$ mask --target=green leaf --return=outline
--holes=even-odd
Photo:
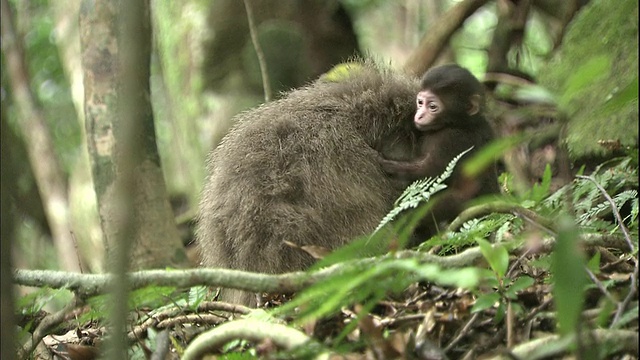
[[[500,283],[499,280],[494,272],[491,272],[492,277],[485,280],[485,285],[495,289],[497,289],[500,287]]]
[[[392,234],[384,231],[380,231],[370,236],[362,236],[339,248],[333,251],[317,262],[310,269],[319,269],[338,263],[350,260],[381,255],[387,253],[389,248],[389,244]]]
[[[546,164],[545,168],[541,182],[533,185],[531,192],[530,199],[536,203],[538,203],[546,198],[549,194],[552,176],[551,167],[550,169],[550,164]]]
[[[465,176],[473,177],[477,175],[493,164],[496,160],[501,158],[505,153],[525,140],[525,136],[522,134],[509,136],[494,140],[487,145],[479,149],[473,156],[463,163],[462,171]]]
[[[508,252],[505,247],[498,245],[493,246],[486,240],[481,238],[477,238],[476,240],[485,259],[486,259],[490,266],[498,276],[499,278],[503,278],[508,268],[509,260],[509,256]]]
[[[596,275],[600,273],[600,262],[601,254],[600,252],[596,252],[592,258],[588,261],[587,268]]]
[[[631,322],[636,322],[637,324],[639,310],[637,306],[636,307],[632,307],[621,316],[620,319],[614,326],[615,329],[619,329]]]
[[[514,281],[508,288],[505,294],[508,298],[513,299],[517,298],[517,292],[527,288],[534,284],[535,280],[533,278],[526,276],[522,276]]]
[[[203,300],[208,296],[209,288],[205,286],[196,286],[189,289],[188,301],[190,308],[195,310]]]
[[[184,299],[184,294],[175,294],[176,289],[175,287],[155,286],[150,286],[132,291],[129,295],[129,307],[133,308],[150,307],[155,308],[166,304],[169,301],[166,299],[172,299],[176,301],[179,299]]]
[[[496,313],[493,320],[494,324],[498,324],[499,323],[504,319],[506,312],[506,306],[504,302],[500,302],[496,310]]]
[[[603,297],[598,306],[599,310],[597,318],[595,320],[595,328],[603,327],[607,327],[607,326],[611,319],[611,312],[615,311],[616,305],[607,297]]]
[[[493,293],[483,294],[476,299],[476,301],[471,310],[472,313],[474,313],[488,309],[494,306],[500,299],[500,294],[496,292]]]
[[[477,268],[470,267],[459,269],[441,269],[440,267],[430,264],[429,269],[425,269],[425,265],[421,265],[420,270],[416,272],[422,279],[434,282],[441,285],[450,286],[467,289],[471,289],[476,288],[480,280],[480,276]]]
[[[601,109],[603,115],[608,115],[617,111],[624,107],[628,104],[638,100],[638,86],[639,88],[638,76],[636,76],[629,84],[619,91],[613,94],[611,98],[606,101],[603,105]]]
[[[427,178],[416,181],[407,187],[395,203],[396,205],[382,220],[372,234],[376,233],[386,225],[391,222],[394,218],[405,210],[418,207],[418,205],[428,202],[432,195],[446,188],[444,181],[451,176],[458,161],[467,153],[473,149],[473,146],[461,153],[451,160],[442,174],[436,178]]]
[[[573,221],[568,215],[563,215],[559,221],[559,228],[555,250],[552,256],[552,270],[554,281],[553,294],[558,316],[558,324],[560,333],[566,335],[576,330],[578,320],[584,304],[584,290],[587,280],[584,270],[585,264],[578,242],[578,232]]]
[[[535,283],[534,279],[528,276],[521,276],[521,277],[515,280],[510,287],[510,290],[512,290],[516,292],[519,291],[523,290],[531,286]]]
[[[515,90],[514,97],[515,99],[526,103],[545,104],[556,104],[556,99],[552,93],[546,88],[536,84],[530,85],[523,85],[519,87]]]
[[[610,72],[611,64],[611,57],[608,55],[598,55],[589,59],[574,72],[569,78],[565,84],[565,90],[560,100],[561,105],[565,105],[585,88]]]
[[[520,205],[524,207],[525,208],[529,209],[534,207],[535,206],[535,202],[527,199],[528,200],[523,200]]]

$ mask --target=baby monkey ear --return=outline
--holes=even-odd
[[[469,101],[470,105],[468,111],[467,110],[468,115],[472,116],[477,114],[480,112],[481,108],[481,103],[482,99],[481,95],[477,94],[475,94],[470,97]]]

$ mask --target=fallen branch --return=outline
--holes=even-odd
[[[187,323],[196,322],[212,324],[220,323],[223,321],[228,321],[230,316],[226,317],[215,315],[204,315],[199,313],[211,311],[222,311],[227,313],[247,315],[252,309],[239,305],[215,301],[206,301],[199,304],[194,314],[183,315],[178,321],[174,320],[178,315],[191,310],[182,308],[177,306],[160,312],[156,312],[141,324],[134,327],[127,335],[128,339],[132,342],[144,336],[147,330],[153,327],[162,328],[166,328],[175,321],[177,323]]]
[[[338,264],[310,273],[300,271],[276,275],[257,273],[228,269],[201,269],[179,270],[150,270],[134,272],[129,274],[130,286],[132,290],[138,289],[149,286],[169,286],[181,288],[187,288],[201,285],[236,289],[254,292],[287,293],[292,293],[324,279],[349,271],[369,268],[385,258],[394,257],[400,259],[415,258],[422,262],[435,264],[444,267],[456,267],[470,265],[481,256],[479,248],[471,248],[458,254],[444,257],[408,250],[384,256],[353,260]],[[82,297],[89,297],[109,292],[109,284],[113,278],[111,274],[84,274],[45,270],[15,270],[14,275],[14,282],[19,285],[37,287],[63,288],[72,291]]]
[[[511,213],[526,219],[542,227],[548,232],[552,234],[556,233],[556,227],[553,221],[540,215],[533,211],[516,204],[501,201],[497,201],[467,208],[463,212],[459,214],[457,218],[452,221],[447,230],[450,231],[454,231],[461,227],[468,220],[493,213]]]
[[[386,259],[417,259],[420,263],[437,265],[446,268],[472,266],[482,255],[479,247],[473,247],[454,255],[441,256],[410,250],[406,250],[382,256],[347,261],[312,272],[294,272],[276,275],[250,272],[228,269],[151,270],[133,272],[129,274],[130,286],[131,290],[152,286],[164,286],[182,288],[198,286],[222,287],[253,292],[282,293],[293,293],[325,279],[359,269],[366,270]],[[48,287],[56,289],[66,289],[83,298],[104,294],[110,290],[109,285],[113,278],[111,274],[83,274],[60,271],[42,270],[15,270],[13,280],[18,285],[37,287]],[[614,247],[615,237],[585,234],[581,237],[585,245]],[[540,251],[551,250],[555,242],[554,238],[547,238],[541,245]],[[510,252],[519,253],[524,247],[514,245],[508,247]],[[618,239],[624,244],[624,239]]]
[[[228,342],[237,339],[241,339],[258,342],[268,339],[278,346],[288,350],[305,345],[306,346],[312,341],[310,337],[299,331],[285,325],[266,322],[250,319],[243,319],[226,323],[218,326],[200,335],[189,344],[184,353],[182,359],[187,360],[201,359],[208,352],[216,350]],[[321,354],[316,358],[321,358]]]
[[[18,357],[20,359],[27,359],[29,356],[44,337],[49,334],[50,330],[54,328],[65,320],[66,315],[83,304],[82,300],[76,297],[73,301],[69,302],[65,307],[57,312],[47,315],[39,324],[33,332],[32,336],[28,339],[19,352]]]
[[[551,356],[557,356],[567,352],[575,342],[575,335],[564,337],[557,335],[553,335],[546,337],[523,343],[515,347],[511,350],[509,355],[503,355],[492,358],[492,360],[512,359],[515,358],[538,359],[547,358]],[[623,330],[616,330],[596,329],[589,332],[582,334],[593,340],[598,344],[606,345],[608,346],[599,346],[594,344],[595,348],[604,349],[608,349],[608,356],[622,351],[633,354],[637,354],[639,349],[638,344],[639,337],[637,331]]]

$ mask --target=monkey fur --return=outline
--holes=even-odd
[[[314,258],[303,251],[286,245],[285,240],[301,246],[312,245],[334,249],[361,235],[370,234],[391,208],[403,189],[392,186],[392,179],[384,173],[378,161],[378,153],[389,159],[406,161],[417,156],[420,149],[416,147],[416,131],[411,125],[415,110],[414,100],[420,86],[416,80],[366,64],[352,71],[346,80],[338,81],[319,80],[306,87],[294,90],[281,99],[237,115],[234,126],[208,157],[208,174],[201,199],[196,236],[204,267],[225,268],[273,274],[302,270],[313,264]],[[255,295],[224,288],[219,299],[251,306],[257,305]]]

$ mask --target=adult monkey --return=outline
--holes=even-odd
[[[493,131],[483,114],[484,93],[482,85],[469,71],[455,64],[451,64],[433,68],[425,73],[421,81],[421,86],[416,98],[417,109],[412,124],[421,133],[418,140],[419,156],[409,161],[400,161],[378,157],[383,170],[400,182],[400,187],[404,187],[411,182],[424,177],[437,177],[445,171],[447,165],[455,156],[472,147],[475,152],[494,139]],[[423,219],[410,245],[417,245],[437,232],[439,223],[451,220],[461,212],[468,201],[480,195],[499,193],[495,164],[475,177],[464,176],[458,166],[447,182],[449,189],[435,199],[435,204],[430,214]]]
[[[208,173],[201,201],[196,234],[204,266],[237,269],[265,273],[281,273],[308,268],[314,261],[311,255],[286,245],[284,241],[333,249],[345,244],[357,236],[371,233],[391,208],[403,189],[394,188],[378,163],[378,153],[389,159],[408,159],[417,157],[416,132],[412,125],[415,112],[414,98],[420,87],[415,80],[365,64],[350,70],[345,78],[339,81],[319,80],[308,86],[291,92],[283,98],[238,115],[235,125],[208,158]],[[253,294],[223,288],[221,300],[255,306],[256,298]]]

